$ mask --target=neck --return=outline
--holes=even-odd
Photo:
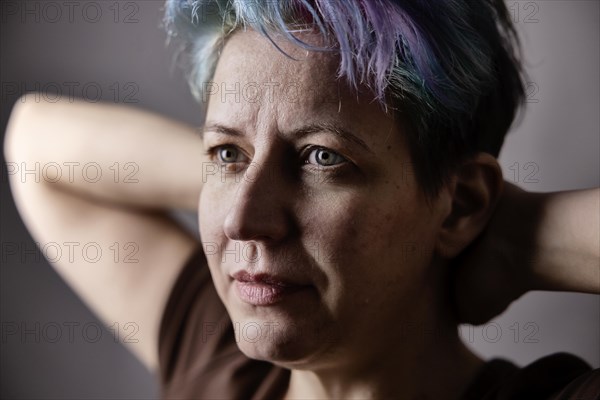
[[[479,358],[469,351],[457,336],[455,343],[449,342],[430,347],[422,346],[418,348],[407,345],[396,351],[389,351],[389,358],[374,360],[363,369],[353,368],[349,362],[340,368],[316,371],[300,370],[292,370],[290,384],[285,399],[365,399],[388,398],[417,399],[458,399],[468,386],[483,363]]]
[[[483,362],[465,346],[459,336],[456,322],[450,317],[443,298],[428,297],[433,302],[423,301],[414,303],[423,305],[412,308],[410,312],[397,314],[408,316],[413,323],[395,323],[393,327],[373,327],[372,332],[386,332],[357,342],[344,347],[348,350],[343,360],[327,368],[306,370],[293,369],[286,399],[364,399],[387,398],[418,399],[458,399],[474,379]]]

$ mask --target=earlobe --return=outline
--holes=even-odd
[[[452,259],[462,252],[483,230],[489,221],[497,204],[503,189],[503,182],[502,171],[495,157],[487,153],[480,152],[460,166],[457,170],[449,187],[450,203],[450,210],[445,217],[439,231],[436,244],[436,251],[443,259]]]

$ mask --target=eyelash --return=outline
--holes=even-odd
[[[206,149],[205,154],[206,156],[210,157],[211,160],[213,160],[218,156],[218,152],[222,149],[225,148],[232,147],[239,151],[238,147],[232,144],[225,144],[223,145],[218,145],[210,147]]]
[[[312,170],[319,171],[327,170],[330,171],[336,171],[350,163],[348,159],[337,152],[326,147],[314,145],[310,145],[303,148],[300,153],[302,161],[301,165],[310,165]],[[324,150],[333,153],[343,159],[343,161],[337,164],[329,166],[320,166],[312,164],[308,162],[308,157],[314,150]],[[232,147],[243,154],[239,148],[239,147],[233,144],[223,144],[210,147],[205,151],[205,155],[210,157],[211,161],[218,157],[218,152],[224,148]],[[236,163],[223,163],[226,165],[231,165]],[[217,162],[222,163],[220,160],[216,161]]]
[[[219,153],[222,149],[227,148],[234,148],[237,152],[241,153],[245,158],[246,156],[239,148],[239,147],[233,144],[223,144],[210,147],[204,153],[209,157],[211,161],[215,162],[222,166],[226,168],[224,172],[231,173],[236,173],[240,171],[240,169],[238,166],[241,162],[224,162],[219,159]]]
[[[313,145],[310,145],[302,149],[301,153],[303,161],[302,164],[311,166],[310,168],[315,170],[320,171],[326,170],[331,171],[337,170],[345,166],[349,163],[348,159],[337,152],[330,149],[326,147]],[[318,150],[323,150],[334,154],[340,157],[343,161],[337,164],[328,166],[324,166],[312,164],[308,162],[308,157],[312,152]]]

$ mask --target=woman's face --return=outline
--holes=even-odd
[[[385,112],[364,89],[357,95],[335,77],[338,58],[326,53],[308,52],[279,39],[276,43],[298,61],[286,57],[261,35],[250,31],[233,34],[223,50],[211,85],[207,85],[209,100],[203,142],[211,156],[204,169],[205,177],[199,207],[200,231],[215,286],[235,326],[240,349],[249,357],[267,360],[283,366],[298,368],[335,364],[349,349],[359,357],[362,348],[372,354],[383,351],[407,324],[419,323],[431,310],[432,294],[429,268],[436,236],[443,220],[439,207],[428,207],[415,181],[401,123]]]

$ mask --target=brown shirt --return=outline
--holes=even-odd
[[[232,325],[225,308],[215,290],[203,251],[200,245],[183,268],[175,283],[165,308],[160,327],[159,340],[159,358],[162,399],[281,399],[286,391],[290,376],[290,371],[265,362],[249,359],[238,349]],[[557,353],[538,360],[522,369],[510,362],[497,358],[487,362],[470,385],[463,398],[476,400],[533,399],[578,399],[600,399],[600,369],[592,371],[589,365],[576,356],[564,353]]]

